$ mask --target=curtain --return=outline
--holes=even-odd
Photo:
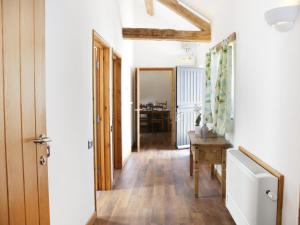
[[[205,100],[204,115],[204,119],[205,123],[211,123],[213,122],[212,115],[212,111],[211,96],[212,92],[211,85],[212,87],[211,78],[211,52],[210,52],[206,54],[206,58],[205,77],[205,84],[206,88],[205,95]]]
[[[228,53],[232,54],[231,48],[229,49],[228,43],[225,42],[222,47],[220,51],[220,58],[218,71],[218,75],[215,88],[215,97],[213,115],[213,130],[219,135],[225,135],[225,133],[230,131],[232,126],[231,123],[231,117],[230,119],[231,113],[231,75],[230,77],[231,63],[229,67],[228,58],[229,58]]]

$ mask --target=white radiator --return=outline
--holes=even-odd
[[[231,214],[237,225],[276,225],[277,203],[277,199],[278,179],[240,151],[235,149],[229,149],[227,155],[227,172],[226,183],[227,187],[226,194],[226,206]]]

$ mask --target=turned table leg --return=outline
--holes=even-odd
[[[225,199],[226,195],[226,149],[222,150],[222,175],[221,190],[222,199]]]

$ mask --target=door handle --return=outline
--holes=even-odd
[[[50,156],[51,155],[51,151],[49,143],[53,141],[48,137],[42,134],[42,135],[39,136],[39,138],[33,140],[33,143],[42,145],[46,145],[47,147],[47,153],[46,155],[42,155],[40,158],[40,163],[41,165],[45,165],[47,164],[47,160]]]
[[[39,136],[39,138],[33,140],[34,143],[37,144],[47,144],[53,141],[48,137],[42,134],[42,135]]]

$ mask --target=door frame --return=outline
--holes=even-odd
[[[112,101],[113,107],[112,131],[113,149],[113,155],[114,169],[122,169],[123,167],[122,143],[122,58],[120,54],[114,49],[113,48],[112,55],[112,60],[113,74],[112,72],[113,79],[112,77],[113,83],[112,81],[113,94],[112,92],[113,97]]]
[[[136,114],[135,118],[136,122],[135,123],[136,127],[135,138],[135,143],[138,153],[140,150],[140,128],[139,117],[139,113],[140,107],[139,109],[140,103],[140,85],[139,80],[140,76],[140,72],[147,71],[167,71],[172,72],[172,92],[171,113],[171,118],[172,122],[171,123],[172,127],[171,131],[172,135],[171,143],[175,148],[176,144],[176,85],[176,67],[143,67],[139,68],[136,68],[135,83],[135,95],[134,102]]]
[[[111,163],[110,138],[110,60],[110,56],[111,48],[103,38],[93,29],[92,36],[92,43],[93,75],[93,136],[94,140],[93,144],[94,154],[94,177],[95,183],[94,187],[95,191],[95,205],[96,203],[96,192],[99,190],[110,190],[112,186]],[[103,68],[100,64],[97,72],[97,60],[99,56],[96,52],[96,49],[100,50],[100,57],[104,57],[102,58]],[[102,78],[102,83],[98,78]],[[100,175],[98,169],[100,167]],[[97,78],[97,73],[99,75]]]

